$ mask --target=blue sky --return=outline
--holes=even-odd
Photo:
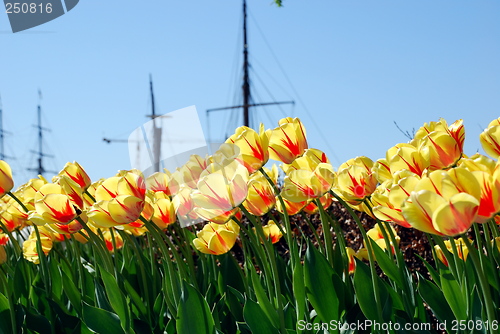
[[[325,150],[334,166],[356,156],[365,155],[375,160],[384,156],[387,148],[407,140],[393,123],[408,131],[443,117],[450,123],[460,118],[464,119],[466,130],[465,153],[481,152],[478,136],[491,120],[500,116],[500,1],[445,0],[303,1],[285,0],[283,8],[278,8],[269,0],[249,0],[249,48],[256,102],[296,100],[295,107],[270,108],[256,113],[256,118],[270,128],[284,115],[300,117],[307,129],[310,146]],[[6,154],[16,156],[16,160],[7,160],[13,168],[17,185],[34,176],[25,167],[34,167],[36,159],[29,151],[36,149],[36,110],[39,87],[42,91],[43,123],[53,130],[44,137],[48,152],[56,157],[45,161],[46,169],[60,170],[67,161],[77,160],[85,168],[93,180],[114,175],[118,169],[130,169],[128,146],[123,143],[105,144],[102,137],[126,139],[134,129],[146,122],[150,107],[148,75],[153,75],[158,113],[165,113],[195,104],[206,132],[206,109],[232,105],[240,92],[239,71],[241,64],[241,0],[187,1],[105,1],[83,0],[70,12],[55,20],[24,32],[11,34],[6,12],[0,12],[0,93],[2,100],[5,130],[12,133],[5,138]],[[220,112],[210,118],[210,139],[217,140],[224,136],[228,114]]]

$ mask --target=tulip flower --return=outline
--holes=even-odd
[[[294,160],[291,164],[286,165],[282,165],[283,171],[287,174],[293,170],[313,170],[321,163],[326,163],[331,164],[328,158],[324,152],[314,148],[305,150],[303,155]]]
[[[158,226],[162,230],[166,228],[171,224],[175,223],[176,219],[175,211],[174,206],[172,202],[169,197],[160,198],[156,197],[152,204],[153,210],[153,214],[151,218],[152,222]]]
[[[7,243],[9,239],[8,235],[3,233],[0,233],[0,246],[5,246]]]
[[[500,118],[498,118],[489,123],[488,127],[480,134],[480,141],[483,148],[486,153],[495,159],[500,158]]]
[[[280,229],[275,223],[271,221],[267,225],[263,226],[262,227],[265,238],[271,241],[272,244],[276,243],[280,240],[283,235]],[[253,229],[255,232],[255,227]],[[263,240],[260,241],[263,243]]]
[[[195,248],[201,252],[207,254],[219,255],[227,253],[234,245],[239,234],[239,227],[234,221],[229,221],[224,224],[209,223],[204,226],[202,230],[197,233],[197,237],[192,241]]]
[[[257,216],[261,216],[267,213],[274,207],[276,203],[276,199],[275,195],[274,190],[262,174],[256,173],[250,177],[248,184],[248,194],[244,202],[243,201],[243,206],[253,215]]]
[[[229,214],[228,219],[232,213],[237,213],[233,209],[239,206],[245,200],[248,190],[247,186],[248,176],[248,170],[236,161],[226,166],[215,163],[211,164],[203,174],[198,183],[198,188],[190,194],[195,204],[201,210],[197,210],[198,215],[207,220]],[[220,221],[220,217],[216,220]]]
[[[54,177],[53,182],[56,183],[57,179],[64,175],[64,176],[68,177],[76,183],[83,191],[87,189],[91,184],[91,180],[83,168],[76,161],[72,163],[68,162],[64,167],[59,173],[58,175]]]
[[[104,239],[106,246],[106,247],[110,253],[114,253],[115,251],[120,249],[123,247],[124,243],[123,239],[119,233],[108,231],[110,230],[106,230],[102,232]],[[114,238],[114,242],[113,244],[113,240]]]
[[[96,226],[106,228],[129,224],[139,219],[145,205],[146,189],[146,185],[142,173],[137,170],[132,170],[128,171],[119,171],[116,176],[109,178],[104,181],[96,188],[95,195],[96,202],[88,210],[88,216]]]
[[[329,193],[327,193],[321,197],[320,201],[322,205],[325,210],[332,205],[332,204],[334,200],[333,196]],[[310,201],[303,209],[306,213],[310,214],[314,214],[318,212],[319,208],[318,207],[314,201]]]
[[[337,178],[337,183],[333,190],[337,193],[348,203],[352,205],[357,205],[363,202],[365,198],[369,197],[376,188],[377,184],[377,180],[372,171],[373,163],[368,157],[358,157],[348,161],[340,166]]]
[[[1,160],[0,161],[0,197],[2,197],[9,192],[13,188],[14,184],[12,176],[12,172],[10,166],[5,161]]]
[[[169,187],[169,182],[171,177],[171,173],[157,172],[153,174],[146,178],[146,183],[147,189],[151,190],[155,192],[162,192],[166,194],[166,195],[171,197],[172,193]]]
[[[390,166],[385,158],[380,158],[382,159],[379,159],[373,164],[372,171],[373,174],[379,183],[383,183],[385,181],[392,179],[392,175],[390,170]]]
[[[60,185],[65,194],[67,194],[71,200],[71,201],[79,210],[83,210],[84,207],[83,190],[74,180],[65,175],[61,175],[57,180],[56,184]]]
[[[261,123],[259,133],[249,127],[243,126],[236,129],[235,133],[226,140],[226,143],[231,143],[237,145],[240,150],[240,156],[236,159],[247,168],[249,173],[251,174],[259,170],[262,166],[266,164],[269,158],[269,152],[268,148],[269,144],[269,138],[264,129],[264,125]]]
[[[409,197],[402,206],[402,211],[403,215],[409,224],[418,229],[425,232],[441,235],[454,236],[466,232],[475,220],[479,207],[479,201],[481,197],[481,189],[477,180],[471,172],[462,167],[458,167],[445,171],[438,170],[430,173],[427,177],[423,177],[415,186]]]
[[[283,193],[280,195],[285,205],[286,213],[290,216],[297,214],[308,204],[308,201],[294,202],[287,200],[283,195]],[[283,214],[284,213],[282,208],[281,203],[277,197],[276,203],[276,207],[277,211]]]
[[[11,232],[17,228],[21,229],[25,226],[27,222],[28,214],[24,210],[17,215],[12,213],[12,211],[18,212],[18,207],[21,207],[17,204],[15,207],[13,203],[12,204],[8,204],[7,208],[0,212],[0,219],[7,229]]]
[[[401,209],[404,202],[409,196],[411,192],[415,187],[420,178],[415,174],[407,171],[402,173],[397,173],[398,176],[405,176],[398,180],[387,181],[378,187],[372,195],[371,198],[372,208],[374,216],[380,220],[393,222],[407,228],[412,226],[407,222],[402,213]]]
[[[34,209],[34,201],[35,195],[39,190],[42,186],[48,183],[46,179],[41,176],[38,178],[30,179],[26,184],[22,185],[19,189],[15,194],[18,198],[22,200],[23,204],[29,209]],[[21,212],[25,210],[21,208]]]
[[[298,118],[293,118],[287,117],[279,121],[279,126],[273,130],[268,130],[269,140],[269,155],[271,159],[281,161],[286,164],[292,163],[297,157],[301,156],[308,147],[306,136],[306,132],[301,122]]]
[[[74,220],[78,216],[80,212],[79,208],[75,206],[71,199],[64,191],[62,187],[56,184],[44,184],[35,195],[34,200],[35,211],[30,212],[28,219],[36,225],[43,225],[47,223],[52,224],[56,223],[63,224],[67,224]]]
[[[190,194],[195,190],[186,185],[182,185],[177,193],[173,196],[172,201],[173,206],[181,227],[185,227],[202,221],[194,210],[195,204],[193,199]]]
[[[204,159],[198,155],[191,155],[189,160],[175,172],[170,176],[169,186],[172,194],[176,193],[181,185],[184,184],[195,190],[202,173],[207,167],[210,163],[210,159],[208,157]]]
[[[309,155],[304,155],[298,163],[298,164],[287,167],[287,174],[284,180],[282,192],[283,197],[293,202],[301,202],[321,197],[330,190],[335,180],[336,176],[332,166],[329,163],[320,161],[326,161],[326,156],[320,160],[317,159],[314,154]],[[310,152],[315,152],[311,150]]]
[[[101,201],[97,202],[89,209],[87,215],[97,227],[108,228],[119,225],[128,224],[137,220],[139,217],[144,207],[144,201],[134,196],[124,195],[120,195],[108,201]]]
[[[467,247],[462,239],[452,239],[454,242],[457,250],[458,256],[461,259],[465,261],[467,257],[469,252]],[[445,266],[449,266],[449,264],[443,252],[443,251],[439,245],[435,245],[434,248],[437,257]],[[444,243],[446,247],[448,252],[453,253],[453,249],[450,240],[445,240]],[[469,241],[471,242],[470,238]]]
[[[32,231],[28,239],[24,241],[23,246],[23,255],[25,259],[36,264],[39,264],[39,255],[37,249],[37,239],[36,235],[34,231]],[[52,232],[42,226],[39,227],[40,241],[44,254],[47,255],[53,247],[54,235]]]
[[[348,257],[348,272],[350,275],[354,274],[356,266],[355,258],[356,252],[350,247],[346,247],[346,253]]]
[[[386,151],[386,160],[389,166],[389,168],[392,174],[396,173],[398,171],[406,169],[420,176],[424,173],[424,172],[430,165],[430,163],[427,156],[421,152],[418,148],[412,145],[402,143],[395,146]]]
[[[463,124],[463,120],[456,120],[450,127],[444,119],[441,119],[437,122],[425,123],[416,133],[410,144],[416,147],[429,163],[429,170],[446,169],[455,165],[463,155],[463,148],[465,136],[465,132]]]
[[[462,156],[462,150],[456,140],[447,132],[442,132],[434,131],[427,135],[422,141],[420,148],[421,153],[429,162],[429,170],[445,169],[453,167],[459,160]]]
[[[380,227],[380,224],[376,224],[373,228],[367,231],[367,236],[375,242],[380,248],[385,249],[387,248],[386,242],[382,231]],[[400,238],[393,227],[389,225],[393,235],[395,236],[395,238],[397,245],[395,246],[399,246]],[[389,243],[391,246],[391,250],[393,254],[394,252],[394,245],[391,240]],[[390,233],[384,225],[384,229],[388,237],[390,237]]]

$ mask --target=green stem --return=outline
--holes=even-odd
[[[7,274],[5,272],[1,266],[0,265],[1,270],[0,275],[0,282],[4,288],[5,294],[8,299],[9,305],[9,310],[13,333],[18,333],[17,328],[17,324],[15,306],[14,302],[11,295],[11,292],[8,286],[6,279]]]
[[[383,316],[382,309],[381,300],[378,282],[378,277],[375,268],[375,262],[373,250],[371,243],[371,239],[367,235],[365,230],[358,216],[354,212],[350,206],[340,197],[332,191],[329,192],[344,206],[351,216],[355,221],[362,235],[366,245],[370,265],[370,269],[372,278],[372,286],[373,286],[375,302],[379,319],[381,321],[383,320]]]
[[[469,255],[471,258],[476,269],[476,272],[479,278],[480,286],[482,291],[488,319],[490,322],[498,319],[495,314],[495,310],[492,302],[491,295],[491,290],[488,282],[484,273],[481,269],[481,267],[477,252],[477,250],[471,244],[466,236],[462,233],[461,237],[467,247],[469,251]],[[490,333],[493,334],[496,332],[490,326]]]
[[[255,228],[260,239],[261,239],[269,259],[271,269],[275,284],[275,290],[277,305],[277,311],[279,316],[280,324],[280,332],[283,334],[287,334],[285,323],[283,303],[282,299],[281,290],[281,283],[275,257],[274,249],[269,239],[265,237],[263,230],[262,225],[257,222],[254,216],[249,213],[243,205],[240,205],[240,209],[244,212],[245,216],[251,221]],[[268,288],[272,288],[272,285],[269,285]]]
[[[319,198],[315,199],[316,204],[320,213],[320,216],[323,229],[323,235],[327,260],[328,260],[331,266],[333,266],[333,244],[331,230],[328,217]],[[345,254],[345,247],[342,251]]]
[[[33,224],[33,226],[37,238],[36,247],[40,263],[43,280],[48,292],[48,294],[51,298],[52,294],[52,291],[50,278],[47,259],[45,253],[44,253],[40,234],[37,225]]]
[[[180,282],[184,276],[187,280],[186,274],[183,267],[178,255],[175,251],[175,248],[172,244],[169,238],[162,233],[157,226],[144,218],[145,217],[140,216],[139,218],[145,225],[148,230],[152,235],[157,245],[160,249],[162,254],[162,262],[167,265],[168,272],[170,285],[172,289],[173,295],[173,299],[174,305],[170,304],[171,310],[172,314],[176,314],[180,299],[180,291],[181,289]],[[179,269],[177,272],[173,267],[173,265],[169,255],[170,253],[166,245],[162,240],[168,243],[171,248],[173,254],[176,258],[177,264]],[[192,276],[191,280],[196,282],[196,278]]]
[[[87,233],[88,237],[96,247],[95,248],[99,254],[99,257],[103,265],[107,272],[112,273],[114,269],[114,266],[112,261],[110,252],[108,250],[103,239],[99,237],[90,229],[86,223],[82,218],[78,216],[78,217],[74,218],[81,224],[83,228]]]
[[[258,169],[266,179],[273,189],[280,203],[283,213],[282,215],[286,231],[285,237],[289,248],[290,248],[290,257],[292,264],[292,271],[298,261],[297,244],[293,240],[292,230],[291,227],[290,218],[288,215],[285,204],[278,188],[271,178],[267,174],[263,168]]]

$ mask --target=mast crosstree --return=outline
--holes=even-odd
[[[208,109],[207,112],[207,119],[210,112],[233,109],[243,109],[243,125],[251,128],[250,119],[250,108],[252,107],[274,105],[289,104],[293,104],[296,102],[292,101],[269,102],[261,103],[251,103],[251,97],[250,78],[249,73],[250,65],[248,59],[249,50],[248,50],[247,27],[247,9],[246,0],[243,0],[243,79],[242,90],[243,104],[240,105]]]
[[[50,129],[42,127],[41,120],[41,92],[39,89],[39,102],[37,108],[37,121],[38,119],[37,125],[32,125],[38,129],[38,151],[32,150],[30,152],[38,156],[37,161],[37,167],[33,168],[27,168],[28,171],[35,171],[39,175],[43,176],[45,172],[55,173],[57,172],[46,170],[43,165],[43,158],[48,157],[53,158],[54,156],[43,152],[43,131],[50,131]]]

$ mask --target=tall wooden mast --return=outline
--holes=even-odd
[[[242,108],[243,112],[243,125],[248,127],[252,127],[250,120],[250,108],[258,106],[278,105],[285,104],[294,104],[294,101],[269,102],[259,103],[251,103],[251,94],[250,77],[249,72],[250,66],[248,58],[248,48],[247,25],[247,9],[246,0],[243,0],[243,76],[242,91],[243,103],[239,105],[219,108],[207,109],[207,119],[210,112],[217,111],[232,109],[237,109]]]
[[[249,106],[251,94],[250,90],[249,73],[248,51],[247,32],[247,13],[246,0],[244,0],[243,3],[243,83],[242,87],[243,93],[243,125],[248,127],[250,126],[249,117]]]

